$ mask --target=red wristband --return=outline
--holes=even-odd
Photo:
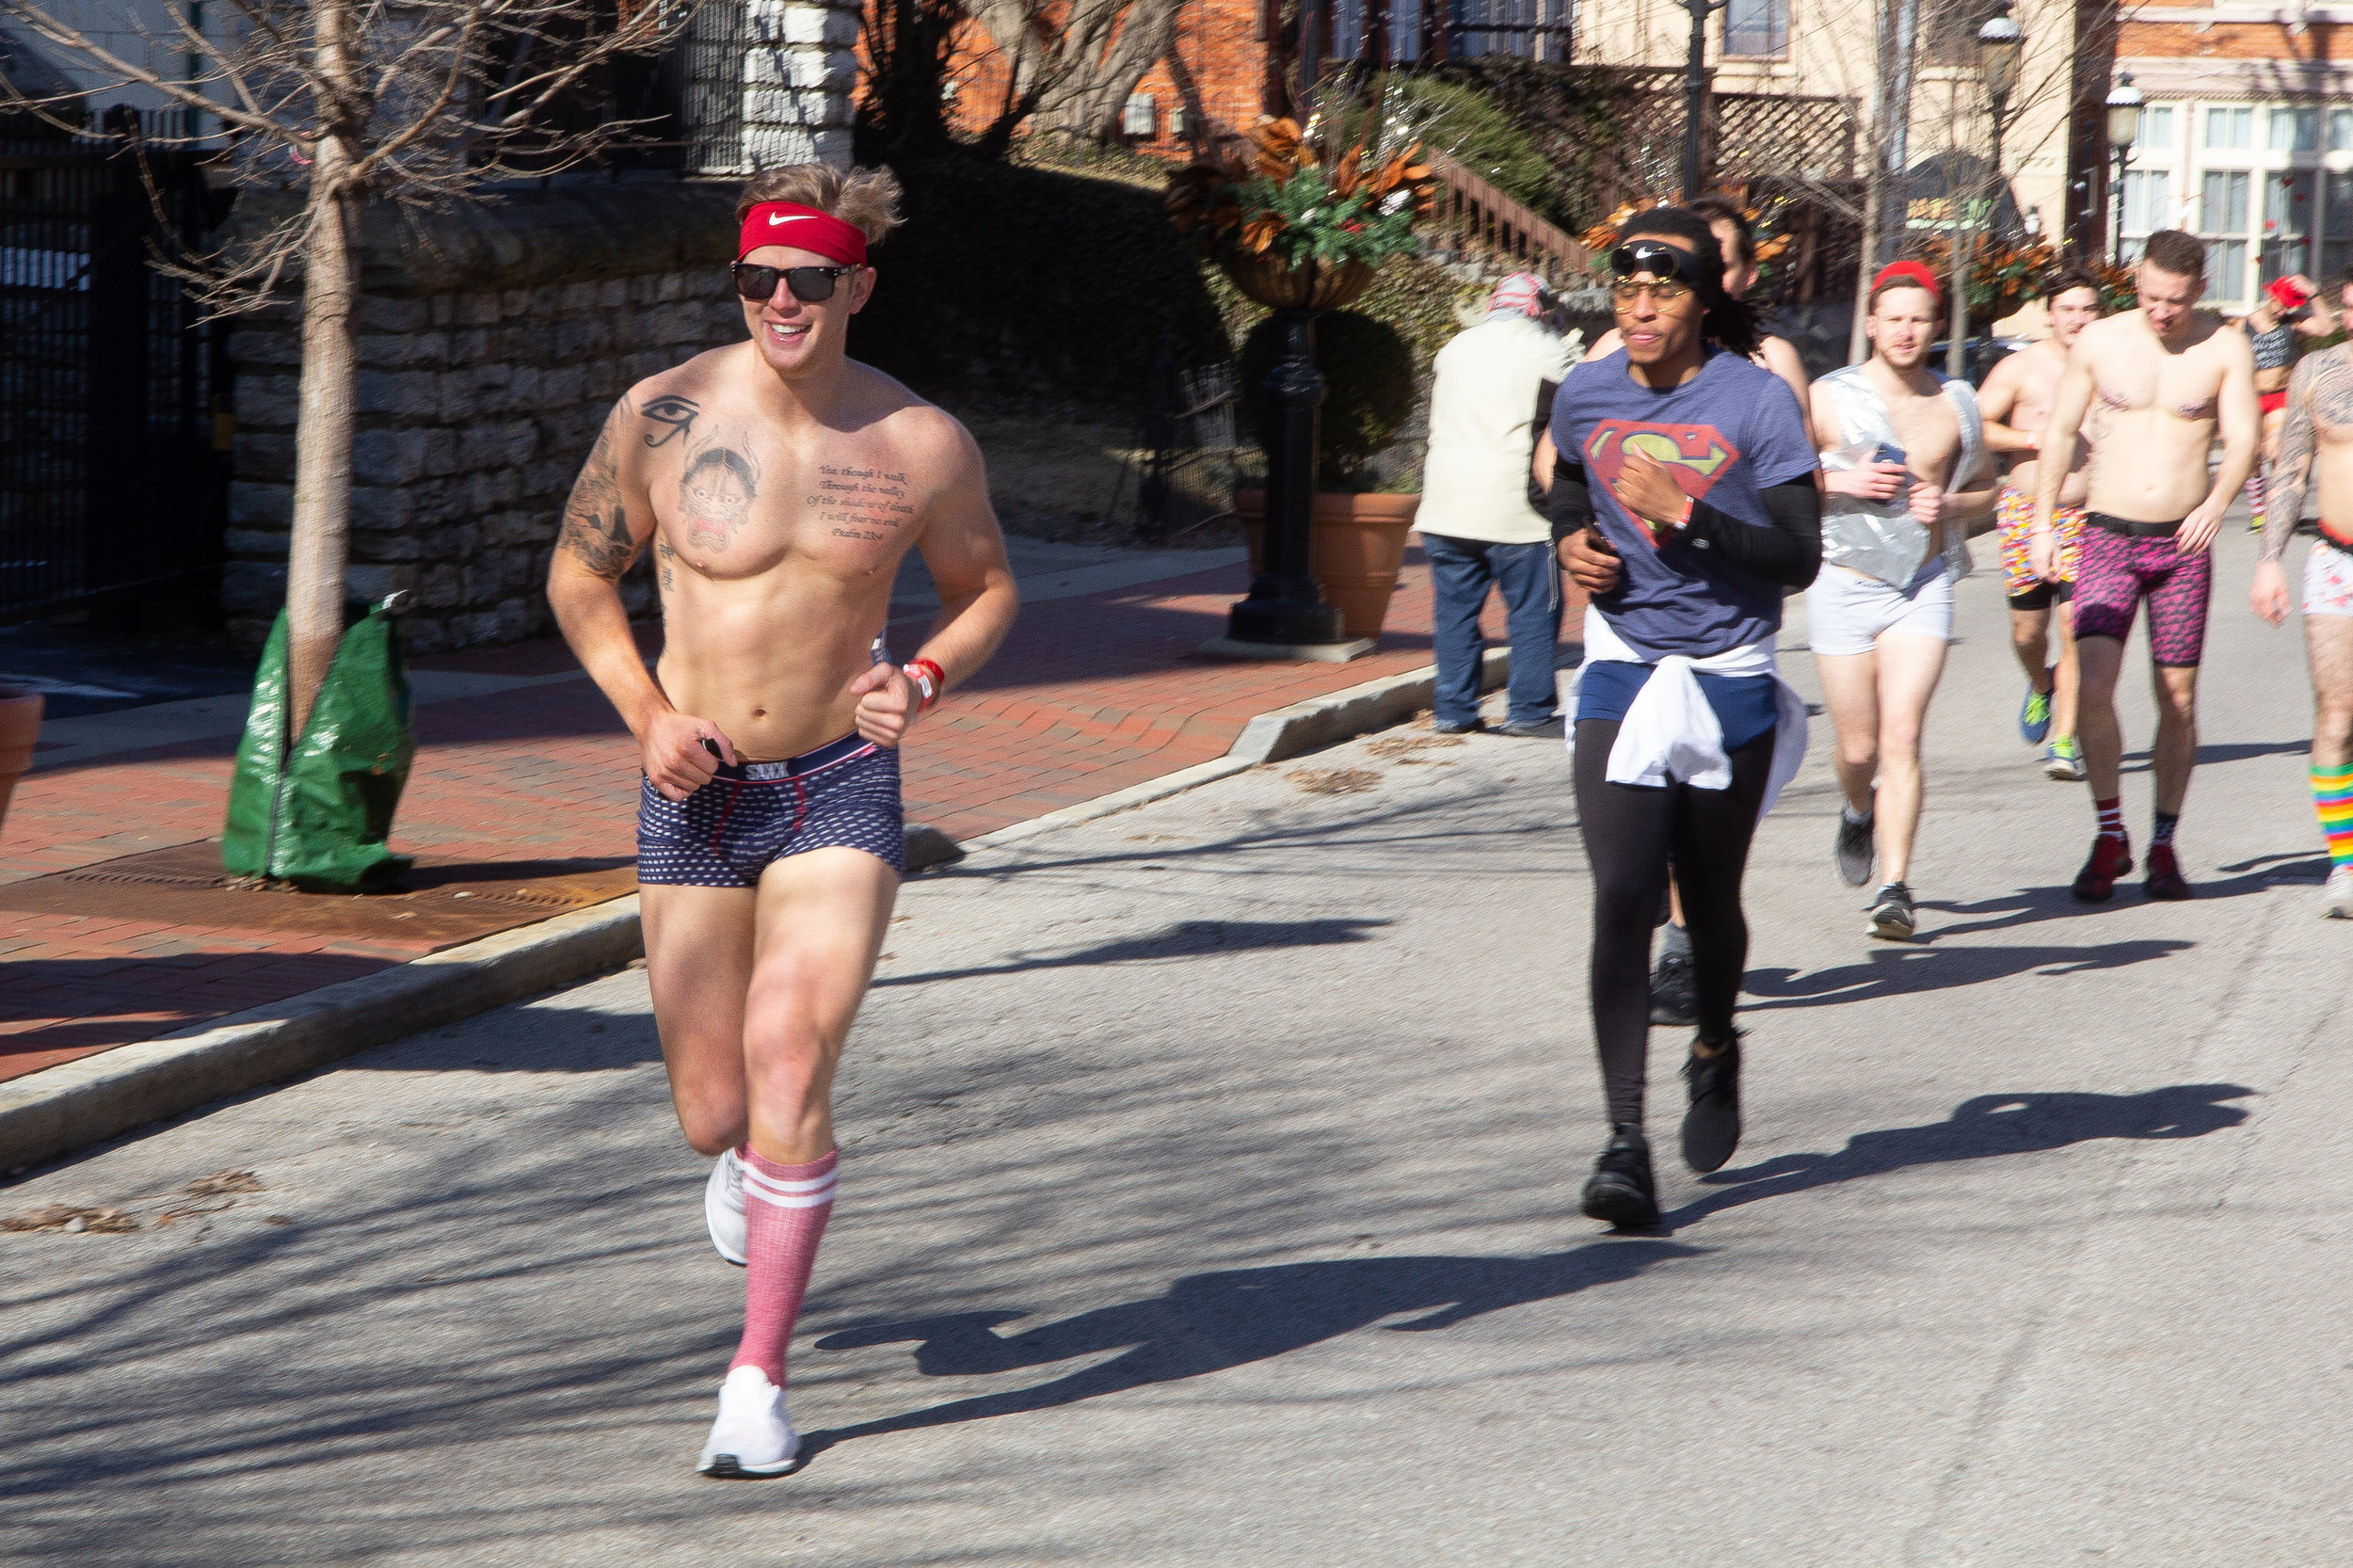
[[[945,681],[944,671],[936,662],[926,658],[918,658],[908,662],[904,667],[910,670],[921,670],[928,678],[928,687],[922,706],[926,710],[936,703],[944,693]]]

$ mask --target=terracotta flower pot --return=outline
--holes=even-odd
[[[1225,270],[1240,291],[1254,301],[1273,309],[1340,309],[1353,302],[1371,284],[1377,269],[1372,264],[1353,262],[1332,268],[1311,262],[1296,268],[1271,253],[1257,256],[1234,256],[1224,263]]]
[[[1346,634],[1352,637],[1377,636],[1381,632],[1420,498],[1418,494],[1318,493],[1311,516],[1311,570],[1328,601],[1341,608]],[[1247,537],[1253,576],[1261,568],[1265,491],[1250,489],[1236,492],[1236,509]]]
[[[4,824],[8,802],[18,779],[30,768],[44,705],[43,696],[13,687],[0,686],[0,824]]]

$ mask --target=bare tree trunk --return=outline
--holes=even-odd
[[[287,588],[290,739],[301,735],[341,640],[347,555],[356,367],[354,325],[358,290],[358,226],[361,203],[355,196],[336,193],[337,176],[349,160],[332,138],[322,140],[313,171],[312,202],[318,211],[306,246],[296,477]]]

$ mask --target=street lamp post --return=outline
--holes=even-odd
[[[2123,72],[2106,98],[2106,136],[2116,159],[2114,219],[2110,239],[2110,257],[2117,264],[2121,265],[2121,233],[2125,211],[2124,186],[2131,149],[2137,136],[2143,95],[2134,87],[2131,72]]]
[[[1722,8],[1727,0],[1681,0],[1690,21],[1685,76],[1686,120],[1681,150],[1681,200],[1687,203],[1698,196],[1702,178],[1702,133],[1705,90],[1705,24],[1710,12]]]
[[[1992,131],[1992,207],[1998,209],[2002,181],[2002,137],[2007,101],[2019,78],[2025,38],[2019,24],[2005,11],[1989,18],[1978,29],[1977,43],[1977,61],[1988,102]],[[1969,330],[1969,285],[1974,267],[1975,234],[1969,200],[1962,199],[1955,212],[1952,292],[1955,302],[1948,343],[1947,374],[1957,377],[1966,375],[1966,342]]]

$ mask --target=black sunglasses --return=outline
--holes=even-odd
[[[1645,270],[1661,279],[1673,275],[1691,281],[1691,269],[1698,260],[1692,253],[1657,240],[1639,238],[1622,245],[1612,251],[1609,259],[1614,273],[1621,277],[1627,277]]]
[[[807,304],[828,300],[835,292],[838,280],[859,270],[847,265],[827,266],[812,265],[781,268],[737,262],[730,268],[738,294],[746,300],[765,301],[774,296],[779,279],[787,284],[793,297]]]

